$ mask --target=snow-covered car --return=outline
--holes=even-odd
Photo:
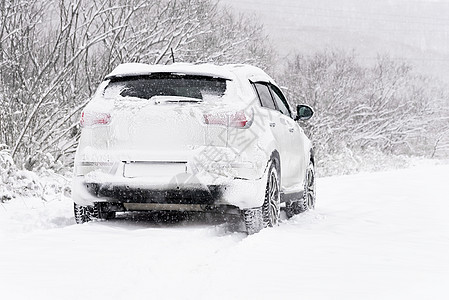
[[[241,215],[249,233],[257,232],[264,227],[278,225],[281,206],[291,215],[313,208],[315,204],[314,156],[311,142],[304,133],[299,123],[312,117],[314,111],[307,105],[298,105],[293,113],[286,99],[274,80],[259,68],[246,65],[175,64],[169,65],[152,65],[132,63],[120,65],[105,77],[95,94],[82,113],[80,124],[82,130],[75,159],[74,176],[72,192],[76,223],[82,223],[95,219],[107,219],[115,217],[116,212],[135,211],[195,211],[237,214]]]

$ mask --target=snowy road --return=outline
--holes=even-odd
[[[230,230],[229,226],[209,223],[201,218],[176,224],[162,224],[149,220],[137,222],[126,220],[74,225],[71,216],[71,204],[68,200],[50,202],[45,205],[29,199],[18,199],[0,206],[0,299],[289,299],[449,299],[449,165],[437,165],[426,163],[404,170],[346,176],[322,178],[318,182],[318,201],[316,210],[284,221],[279,227],[267,229],[252,236]]]

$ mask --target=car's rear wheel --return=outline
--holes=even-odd
[[[243,210],[242,214],[246,228],[246,232],[250,235],[259,232],[264,226],[262,214],[262,207],[257,207],[259,208],[247,209]]]
[[[263,227],[272,227],[279,224],[280,218],[280,186],[278,173],[274,162],[270,163],[270,164],[265,192],[264,202],[262,206],[257,208],[243,210],[243,217],[245,224],[247,233],[251,234],[259,232]]]
[[[269,170],[266,189],[265,194],[265,199],[262,208],[263,219],[264,223],[264,227],[272,227],[279,224],[280,218],[280,185],[277,171],[274,163],[272,163]]]
[[[74,210],[75,220],[77,224],[82,224],[99,218],[99,212],[96,206],[84,206],[74,203]]]
[[[101,219],[106,220],[115,218],[116,214],[115,212],[106,211],[102,211],[102,207],[101,207],[100,203],[95,203],[94,205],[90,206],[84,206],[74,203],[74,210],[75,220],[77,224],[80,224],[92,221],[93,220],[97,220]]]
[[[306,171],[306,176],[304,185],[304,189],[303,198],[297,201],[286,203],[286,213],[289,218],[295,215],[315,208],[316,196],[316,182],[314,165],[312,161],[311,161]]]

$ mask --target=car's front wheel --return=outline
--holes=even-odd
[[[304,186],[304,190],[302,199],[294,202],[287,203],[286,208],[287,217],[291,217],[294,215],[310,210],[315,208],[316,196],[316,183],[315,170],[313,162],[311,161],[306,171],[306,176]]]
[[[316,181],[314,165],[311,161],[310,163],[306,174],[306,183],[304,191],[304,199],[302,209],[303,207],[303,211],[309,210],[315,208],[316,196]]]

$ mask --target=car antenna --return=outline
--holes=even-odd
[[[175,63],[175,58],[173,49],[171,46],[171,52],[172,62]]]

